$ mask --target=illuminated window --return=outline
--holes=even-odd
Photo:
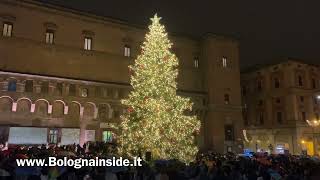
[[[92,50],[92,38],[90,37],[85,37],[84,40],[84,49],[87,50]]]
[[[227,58],[226,57],[222,57],[222,65],[223,67],[227,67]]]
[[[11,37],[12,36],[13,24],[8,22],[5,22],[3,25],[3,30],[2,35],[6,37]]]
[[[124,56],[126,57],[130,57],[131,55],[131,50],[130,46],[126,45],[124,47]]]
[[[53,44],[54,42],[54,31],[49,29],[47,30],[46,31],[45,38],[45,42],[48,44]]]
[[[194,67],[197,68],[199,67],[199,59],[200,58],[196,57],[194,59]]]
[[[16,80],[10,80],[8,83],[8,91],[15,92],[16,90],[16,83],[17,85]]]
[[[81,90],[81,95],[80,93],[81,97],[88,97],[88,89],[84,88]]]
[[[58,129],[50,129],[49,132],[49,142],[50,144],[54,144],[58,143]]]
[[[103,131],[103,141],[106,142],[112,142],[113,138],[113,133],[110,131]]]

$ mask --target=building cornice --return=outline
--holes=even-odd
[[[0,70],[0,75],[15,76],[26,78],[26,79],[31,78],[44,79],[49,80],[47,79],[58,81],[65,81],[77,83],[80,83],[88,85],[98,85],[111,86],[121,88],[126,88],[130,89],[132,88],[130,84],[129,83],[117,82],[96,81],[95,81],[83,79],[68,78],[64,77],[54,76],[38,74],[33,74],[22,72],[18,72],[6,71]],[[181,89],[178,89],[177,92],[181,94],[185,94],[201,96],[206,96],[207,94],[207,92],[201,91],[197,91]]]

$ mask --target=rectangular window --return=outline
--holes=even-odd
[[[304,96],[300,96],[300,102],[303,103],[304,101]]]
[[[244,110],[242,114],[243,114],[244,124],[246,126],[249,124],[248,119],[248,114],[247,110]]]
[[[95,96],[98,97],[103,97],[102,87],[97,86],[96,88],[95,86]]]
[[[124,47],[124,56],[126,57],[130,57],[131,55],[131,50],[130,46],[126,45]]]
[[[26,80],[25,87],[25,92],[33,92],[33,80]]]
[[[258,119],[258,123],[259,125],[263,125],[264,123],[264,113],[263,112],[259,112]]]
[[[229,94],[225,94],[224,96],[224,100],[225,104],[229,104],[230,102],[230,98]]]
[[[199,68],[199,59],[200,58],[196,57],[194,59],[194,66],[195,68]]]
[[[260,79],[258,80],[257,81],[257,89],[258,91],[262,91],[262,80]]]
[[[280,88],[280,80],[277,78],[275,78],[274,81],[274,87],[276,88]]]
[[[3,31],[2,35],[6,37],[11,37],[12,36],[13,24],[11,23],[5,22],[3,25]]]
[[[246,96],[247,91],[247,87],[246,86],[242,86],[242,95],[245,96]]]
[[[41,93],[48,94],[49,90],[49,82],[42,82],[41,89]]]
[[[52,30],[47,30],[45,36],[45,42],[48,44],[53,44],[54,42],[54,31]]]
[[[112,131],[103,131],[103,141],[106,142],[112,142],[113,138],[113,134]]]
[[[232,125],[225,125],[225,140],[228,141],[233,141],[234,139],[234,129]]]
[[[15,80],[10,80],[8,83],[8,91],[15,92],[16,92],[16,84],[17,84]]]
[[[276,114],[277,122],[280,124],[282,124],[282,112],[277,112]]]
[[[312,79],[312,88],[315,89],[316,89],[316,80],[314,79]]]
[[[87,50],[92,50],[92,38],[90,37],[85,37],[84,42],[84,49]]]
[[[301,117],[302,121],[306,121],[307,119],[307,117],[306,112],[301,112]]]
[[[299,86],[303,86],[303,81],[302,76],[298,76],[298,84]]]
[[[76,92],[76,88],[75,84],[70,84],[69,87],[69,95],[71,96],[75,96]]]
[[[57,83],[56,88],[56,94],[58,95],[62,95],[63,88],[63,84],[61,83]]]
[[[58,134],[58,129],[50,129],[49,132],[49,142],[50,144],[54,144],[58,143],[58,136],[59,132]]]
[[[224,57],[222,59],[222,65],[223,67],[227,67],[227,59],[228,58]]]
[[[86,88],[82,88],[81,91],[80,96],[83,97],[88,97],[88,89]]]

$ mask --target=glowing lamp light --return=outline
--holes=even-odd
[[[320,95],[317,95],[316,98],[319,99],[320,99]]]
[[[320,124],[320,120],[316,120],[310,121],[311,120],[306,120],[306,122],[307,122],[309,126],[314,127],[318,127]]]
[[[300,143],[305,144],[305,141],[303,140],[300,141],[302,142]]]
[[[247,136],[247,132],[244,128],[243,133],[243,135],[246,142],[250,142]]]

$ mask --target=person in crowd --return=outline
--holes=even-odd
[[[65,145],[51,145],[47,144],[34,146],[18,145],[11,147],[0,144],[0,177],[7,179],[21,179],[26,180],[30,179],[49,180],[92,180],[90,179],[99,180],[278,180],[282,179],[287,180],[306,180],[311,179],[313,175],[319,171],[320,168],[318,159],[305,156],[256,154],[251,157],[246,157],[233,154],[218,154],[210,152],[200,154],[196,157],[194,162],[187,164],[182,163],[177,160],[156,160],[149,162],[143,162],[143,167],[131,167],[127,168],[115,167],[82,167],[79,169],[72,167],[17,167],[15,159],[27,159],[31,158],[38,159],[47,159],[52,156],[59,158],[67,157],[73,159],[79,158],[88,159],[97,157],[102,158],[106,158],[115,156],[118,157],[117,152],[117,148],[115,144],[102,142],[88,142],[82,148],[79,144]]]

